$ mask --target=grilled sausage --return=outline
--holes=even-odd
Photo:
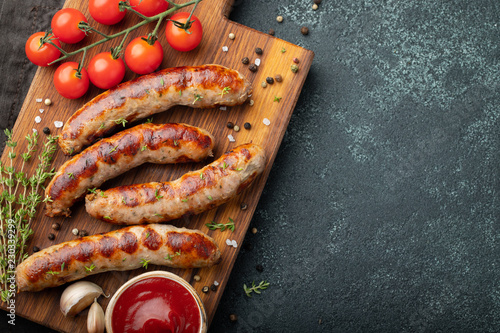
[[[46,201],[46,216],[53,216],[63,215],[69,216],[71,212],[69,208],[79,199],[85,195],[88,189],[100,186],[102,183],[146,162],[161,164],[200,161],[211,154],[214,144],[214,140],[210,133],[202,129],[182,124],[142,124],[119,133],[107,139],[101,141],[88,148],[62,165],[46,189],[46,195],[50,200]]]
[[[131,122],[165,110],[176,105],[183,105],[198,108],[212,108],[218,105],[232,106],[244,103],[251,92],[250,83],[237,71],[218,65],[205,65],[193,67],[180,67],[167,69],[139,77],[134,80],[126,82],[99,95],[79,109],[66,123],[60,136],[58,142],[62,150],[67,154],[77,153],[93,142],[112,133],[121,126],[123,122]]]
[[[211,266],[220,262],[220,252],[217,245],[212,238],[197,230],[192,230],[165,225],[130,226],[129,227],[103,234],[90,236],[52,246],[42,250],[30,256],[17,267],[16,274],[16,280],[19,291],[39,291],[50,287],[54,287],[95,274],[110,271],[119,271],[132,270],[148,264],[165,266],[177,268],[195,268]]]
[[[175,181],[160,183],[156,182],[127,186],[122,186],[102,192],[98,190],[94,193],[86,196],[86,210],[92,216],[110,223],[124,224],[156,223],[178,218],[184,215],[197,214],[216,207],[228,201],[247,187],[264,170],[266,159],[263,148],[254,144],[245,144],[235,148],[214,162],[197,171],[190,172]]]

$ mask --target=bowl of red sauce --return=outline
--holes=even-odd
[[[106,331],[110,333],[154,333],[158,332],[169,333],[205,333],[207,329],[206,313],[202,302],[196,291],[187,281],[172,273],[163,271],[153,271],[138,276],[123,284],[112,297],[107,307],[105,315]]]

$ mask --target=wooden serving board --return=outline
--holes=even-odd
[[[212,133],[216,139],[215,160],[224,152],[240,144],[251,142],[263,145],[268,158],[265,171],[252,186],[236,198],[216,209],[188,219],[173,221],[176,226],[202,230],[214,238],[221,249],[223,261],[215,267],[191,270],[172,269],[164,267],[149,267],[148,271],[159,269],[172,271],[190,282],[201,296],[206,308],[208,319],[212,319],[249,225],[313,59],[313,52],[231,21],[227,18],[234,0],[203,0],[194,13],[201,19],[204,30],[203,40],[197,49],[185,54],[172,49],[165,40],[163,24],[159,31],[159,40],[166,53],[160,69],[184,65],[220,64],[238,70],[253,83],[253,107],[249,103],[223,111],[218,109],[206,110],[177,107],[154,116],[154,123],[181,122],[204,128]],[[71,100],[60,97],[51,82],[56,66],[48,68],[38,68],[13,130],[15,140],[19,142],[16,152],[21,153],[25,147],[24,136],[35,128],[40,134],[45,126],[49,127],[55,136],[61,131],[55,128],[54,121],[66,121],[74,111],[102,91],[93,86],[83,98]],[[45,216],[42,203],[32,226],[34,233],[28,244],[28,253],[32,253],[33,245],[42,248],[77,238],[72,233],[73,228],[83,229],[92,234],[111,231],[119,228],[91,218],[86,212],[83,204],[79,203],[72,208],[73,213],[71,218],[49,218]],[[76,333],[86,331],[86,311],[75,318],[65,318],[59,310],[59,299],[64,286],[36,293],[20,293],[15,296],[16,314],[59,331]],[[210,159],[198,164],[162,165],[144,165],[106,183],[103,189],[127,184],[174,180],[186,172],[199,169],[214,159]],[[146,271],[144,268],[133,271],[98,274],[87,279],[103,287],[106,293],[112,294],[127,280]],[[87,8],[87,0],[68,0],[64,6],[80,9],[89,20],[91,25],[108,34],[140,21],[133,13],[127,13],[125,20],[113,27],[99,25],[91,18]],[[204,224],[213,220],[219,223],[225,223],[234,218],[236,226],[235,231],[210,231]],[[100,52],[106,51],[120,43],[120,37],[93,49],[87,55],[88,59]],[[247,56],[252,64],[258,57],[262,61],[257,72],[253,74],[240,60]],[[268,76],[279,74],[284,78],[282,82],[262,88],[261,84]],[[100,35],[92,34],[78,45],[63,45],[64,49],[71,50],[100,39]],[[128,40],[152,31],[156,23],[151,23],[132,33]],[[53,164],[56,169],[68,159],[58,149]],[[202,287],[212,285],[215,280],[220,283],[216,292],[202,293]],[[294,56],[300,60],[298,73],[294,74],[290,69]],[[236,132],[225,127],[228,120],[240,126],[241,130]],[[35,102],[37,98],[50,98],[53,103],[49,106]],[[235,248],[226,245],[227,238],[236,240],[239,246]],[[57,221],[62,226],[60,231],[52,230],[51,225]],[[36,159],[27,166],[30,174],[37,164]],[[251,130],[244,130],[243,125],[246,121],[252,124]],[[108,300],[102,297],[99,301],[105,310]],[[128,70],[125,80],[130,80],[136,76]],[[259,56],[253,51],[257,47],[262,48],[263,54]],[[227,137],[231,133],[237,141],[231,144]],[[47,240],[50,232],[57,236],[54,241]],[[240,210],[241,202],[249,205],[247,210]],[[42,117],[41,123],[36,124],[34,120],[37,115]],[[270,120],[270,126],[263,125],[264,117]],[[231,41],[228,37],[229,33],[234,33],[236,38]],[[198,274],[202,279],[197,282],[192,278]],[[6,150],[2,157],[3,163],[7,161]],[[274,102],[275,96],[282,98],[280,102]],[[80,61],[78,55],[69,61]],[[20,168],[20,159],[16,159],[16,166]],[[229,47],[227,52],[222,51],[223,46]],[[39,113],[39,109],[44,109],[43,115]],[[191,11],[190,6],[182,11]],[[183,3],[188,1],[176,0]]]

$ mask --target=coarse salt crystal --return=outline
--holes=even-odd
[[[44,112],[44,109],[39,109],[39,112],[42,113]]]
[[[223,52],[228,52],[228,47],[227,46],[223,46],[222,49]]]
[[[226,111],[227,109],[227,107],[226,106],[222,106],[221,105],[220,110]]]
[[[219,282],[215,280],[213,284],[216,286],[220,285],[219,284]]]
[[[236,248],[237,248],[237,244],[236,240],[232,240],[232,242],[231,242],[233,247]]]
[[[230,239],[226,239],[226,243],[229,247],[230,245],[231,247],[232,243]]]
[[[260,58],[255,59],[255,62],[254,62],[256,66],[260,66],[261,61]]]
[[[230,142],[235,142],[235,141],[234,137],[230,134],[229,133],[228,138]]]
[[[56,128],[61,128],[63,126],[63,122],[59,121],[55,121],[54,124]]]
[[[268,118],[264,118],[263,121],[263,123],[267,126],[269,126],[271,122],[270,121]]]
[[[36,116],[35,118],[35,122],[38,123],[40,123],[42,119],[41,118],[40,116]]]
[[[39,103],[40,103],[44,100],[41,98],[36,98],[36,102]]]

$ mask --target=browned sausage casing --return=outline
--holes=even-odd
[[[97,190],[97,193],[86,195],[86,210],[91,216],[111,223],[124,224],[156,223],[178,218],[184,215],[197,214],[216,207],[230,200],[251,184],[254,179],[264,170],[266,161],[265,153],[262,147],[254,144],[245,144],[235,148],[201,170],[190,172],[175,181],[160,183],[156,182],[113,188],[103,192]]]
[[[70,207],[87,193],[87,190],[99,186],[104,182],[144,163],[152,163],[161,164],[200,161],[212,154],[214,143],[212,135],[203,129],[183,124],[142,124],[119,133],[107,139],[101,141],[88,148],[62,165],[46,189],[46,196],[51,198],[46,203],[46,216],[70,215]]]
[[[195,268],[211,266],[220,262],[220,252],[217,245],[212,238],[197,230],[192,230],[166,225],[153,225],[143,226],[133,226],[99,235],[88,236],[80,239],[66,242],[44,249],[30,256],[17,267],[16,274],[16,280],[19,291],[39,291],[50,287],[54,287],[95,274],[110,271],[120,271],[131,270],[141,267],[146,262],[150,265],[159,265],[177,268]]]
[[[86,104],[80,109],[67,121],[59,138],[58,142],[62,150],[67,154],[77,153],[91,143],[116,131],[122,124],[123,119],[130,122],[158,113],[176,105],[183,105],[198,108],[212,108],[218,105],[232,106],[244,103],[251,92],[250,83],[237,71],[218,65],[204,65],[191,67],[180,67],[167,69],[139,77],[134,80],[123,83],[114,88],[103,93]]]

